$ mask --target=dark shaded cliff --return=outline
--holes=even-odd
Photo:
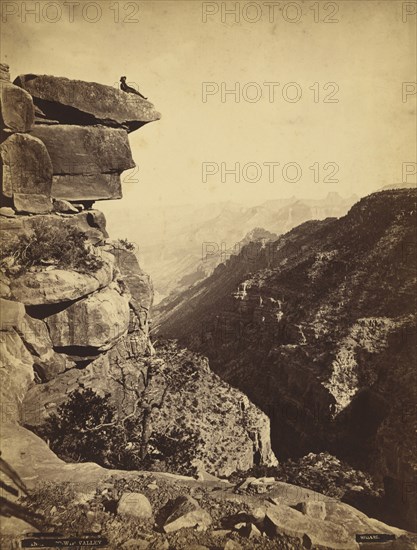
[[[249,244],[241,253],[216,269],[212,276],[182,294],[157,311],[158,333],[172,337],[209,356],[211,367],[227,381],[245,392],[271,419],[273,449],[279,457],[300,456],[307,452],[328,449],[371,471],[383,480],[393,505],[399,507],[410,525],[415,526],[415,405],[416,377],[415,373],[416,239],[416,191],[409,188],[376,193],[361,200],[342,218],[302,224],[269,245]]]

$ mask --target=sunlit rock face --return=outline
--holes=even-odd
[[[129,304],[128,297],[122,293],[120,288],[116,284],[112,284],[103,289],[75,302],[60,312],[49,316],[46,321],[50,332],[52,343],[55,348],[76,347],[96,348],[102,351],[109,349],[126,333],[129,325]]]
[[[0,126],[1,130],[8,132],[28,132],[31,128],[34,122],[35,116],[35,110],[31,95],[21,88],[5,80],[0,78],[0,95],[1,117]]]
[[[87,127],[72,125],[37,125],[30,134],[43,142],[51,158],[53,175],[51,195],[55,198],[74,201],[117,199],[122,197],[120,175],[123,171],[133,168],[135,164],[132,159],[127,132],[122,129],[109,128],[101,126]]]
[[[115,127],[124,127],[131,131],[135,130],[147,123],[161,119],[160,115],[155,109],[152,103],[136,95],[124,93],[115,86],[109,86],[93,82],[88,82],[47,75],[24,74],[16,78],[14,84],[26,90],[32,97],[35,104],[41,111],[45,119],[54,120],[62,124],[94,125],[99,124]]]
[[[49,76],[24,75],[5,84],[24,99],[20,121],[8,108],[8,99],[2,103],[4,121],[16,120],[17,133],[5,131],[0,149],[2,164],[2,195],[6,205],[0,212],[0,226],[9,246],[4,262],[5,275],[0,279],[4,314],[1,327],[5,334],[2,375],[4,388],[12,405],[7,440],[22,438],[33,443],[37,438],[17,426],[18,422],[37,429],[70,398],[71,391],[89,388],[101,396],[109,394],[112,403],[121,415],[135,414],[138,434],[163,434],[179,428],[193,433],[199,441],[192,460],[207,472],[223,475],[261,465],[274,466],[277,462],[271,448],[269,419],[240,392],[218,378],[210,369],[206,359],[184,349],[154,347],[150,337],[150,312],[153,300],[153,287],[150,278],[140,267],[134,244],[121,240],[109,240],[104,214],[92,208],[95,201],[122,198],[120,174],[135,166],[127,134],[161,117],[150,102],[105,85]],[[33,446],[33,457],[45,457],[45,444],[40,441]],[[44,459],[53,463],[55,476],[63,464],[52,453]]]

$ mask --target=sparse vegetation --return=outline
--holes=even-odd
[[[33,267],[40,267],[53,266],[63,269],[69,269],[81,272],[93,272],[98,270],[103,264],[101,259],[89,251],[86,246],[87,237],[83,232],[72,226],[54,225],[43,219],[34,221],[31,235],[20,235],[18,241],[2,248],[0,255],[0,266],[10,275],[22,275]]]
[[[122,248],[128,251],[134,251],[136,247],[134,243],[130,242],[129,240],[125,238],[122,238],[117,240],[117,244]]]
[[[352,490],[357,490],[373,497],[378,497],[382,496],[382,490],[376,486],[370,475],[358,470],[353,469],[350,465],[327,453],[327,452],[317,454],[311,453],[299,459],[288,460],[275,467],[257,466],[249,471],[235,473],[228,479],[234,483],[250,476],[257,477],[273,477],[277,480],[303,487],[316,491],[333,498],[342,498]]]
[[[190,474],[194,472],[192,465],[196,447],[200,444],[199,436],[190,429],[175,427],[164,433],[152,433],[147,444],[149,450],[143,458],[142,446],[143,444],[141,415],[119,418],[116,409],[110,402],[110,395],[100,396],[88,388],[83,391],[75,391],[70,394],[68,401],[59,407],[56,414],[52,414],[40,430],[40,435],[49,441],[52,450],[65,460],[72,462],[83,462],[92,461],[106,467],[129,469],[152,469],[156,463],[162,469],[175,473]]]
[[[151,448],[155,449],[154,456],[160,456],[163,462],[164,470],[169,472],[187,475],[193,474],[195,470],[192,464],[192,459],[194,458],[196,448],[204,441],[194,432],[188,428],[173,427],[168,433],[155,433],[149,441]]]
[[[72,462],[94,461],[104,466],[114,466],[121,460],[120,453],[122,433],[115,423],[115,410],[109,402],[109,394],[102,397],[96,394],[90,389],[82,391],[75,391],[70,394],[69,400],[58,408],[57,413],[50,416],[41,430],[41,435],[47,438],[53,451],[66,460]],[[116,450],[119,450],[119,456],[115,456]]]

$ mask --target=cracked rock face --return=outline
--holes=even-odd
[[[11,283],[11,291],[14,298],[29,306],[64,303],[74,301],[86,296],[99,289],[109,285],[113,277],[113,266],[112,262],[106,261],[97,271],[90,274],[60,269],[53,269],[28,273],[14,279]]]
[[[54,351],[47,325],[44,321],[33,318],[26,314],[22,324],[18,332],[25,345],[28,350],[32,354],[33,368],[38,382],[45,382],[54,378],[58,375],[76,366],[75,362],[71,361],[66,355],[58,353]]]
[[[120,276],[129,289],[130,295],[130,305],[134,313],[135,318],[139,324],[141,330],[147,338],[148,334],[148,321],[150,309],[152,305],[154,295],[152,282],[149,276],[141,269],[136,255],[133,251],[127,250],[116,242],[106,244],[105,250],[114,256],[117,266],[120,271]]]
[[[21,418],[22,412],[22,402],[29,386],[34,378],[33,366],[32,358],[16,330],[10,328],[9,330],[0,332],[0,383],[2,410],[2,422],[16,422]]]
[[[120,173],[135,166],[132,158],[126,130],[102,127],[86,127],[71,125],[61,125],[53,126],[39,125],[31,131],[31,135],[41,140],[45,145],[51,158],[54,175],[64,174],[71,175],[79,174]]]
[[[25,74],[15,79],[14,84],[21,87],[31,94],[35,103],[49,119],[56,120],[63,124],[68,123],[85,125],[100,124],[118,127],[125,127],[130,131],[136,130],[145,124],[159,119],[160,115],[151,103],[135,95],[123,92],[118,89],[118,82],[114,87],[96,83],[69,79],[55,76]]]
[[[52,165],[46,148],[41,140],[28,134],[19,134],[12,135],[2,143],[0,150],[3,168],[3,195],[11,197],[13,192],[27,192],[49,194],[52,180]]]
[[[129,325],[129,308],[128,297],[121,294],[120,290],[116,285],[112,284],[107,287],[85,298],[75,302],[59,313],[47,317],[46,322],[48,326],[53,346],[59,348],[72,347],[83,348],[96,348],[101,351],[109,350],[122,335],[126,333]]]
[[[0,109],[1,115],[0,128],[8,130],[12,132],[28,132],[31,128],[34,122],[35,111],[31,95],[21,88],[7,81],[0,80]]]
[[[72,125],[38,125],[31,132],[32,136],[36,137],[44,143],[52,161],[53,172],[52,189],[52,197],[73,201],[120,199],[122,194],[120,174],[124,171],[135,167],[130,150],[127,133],[124,129],[109,128],[101,126],[87,127]]]

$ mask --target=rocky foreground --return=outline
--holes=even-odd
[[[409,533],[370,518],[354,508],[335,499],[313,491],[278,481],[271,477],[248,477],[235,484],[201,472],[198,479],[160,472],[110,471],[91,463],[79,464],[66,464],[57,458],[39,438],[23,428],[6,428],[3,432],[5,448],[9,449],[8,456],[30,489],[28,497],[22,500],[27,508],[42,517],[39,529],[60,533],[66,537],[88,534],[107,538],[110,549],[195,550],[283,549],[287,550],[311,548],[340,550],[381,548],[410,550],[416,548],[417,538]],[[3,522],[3,548],[9,548],[17,534],[37,531],[21,520],[14,518]],[[357,542],[355,536],[360,534],[386,536],[387,540],[383,545]]]

